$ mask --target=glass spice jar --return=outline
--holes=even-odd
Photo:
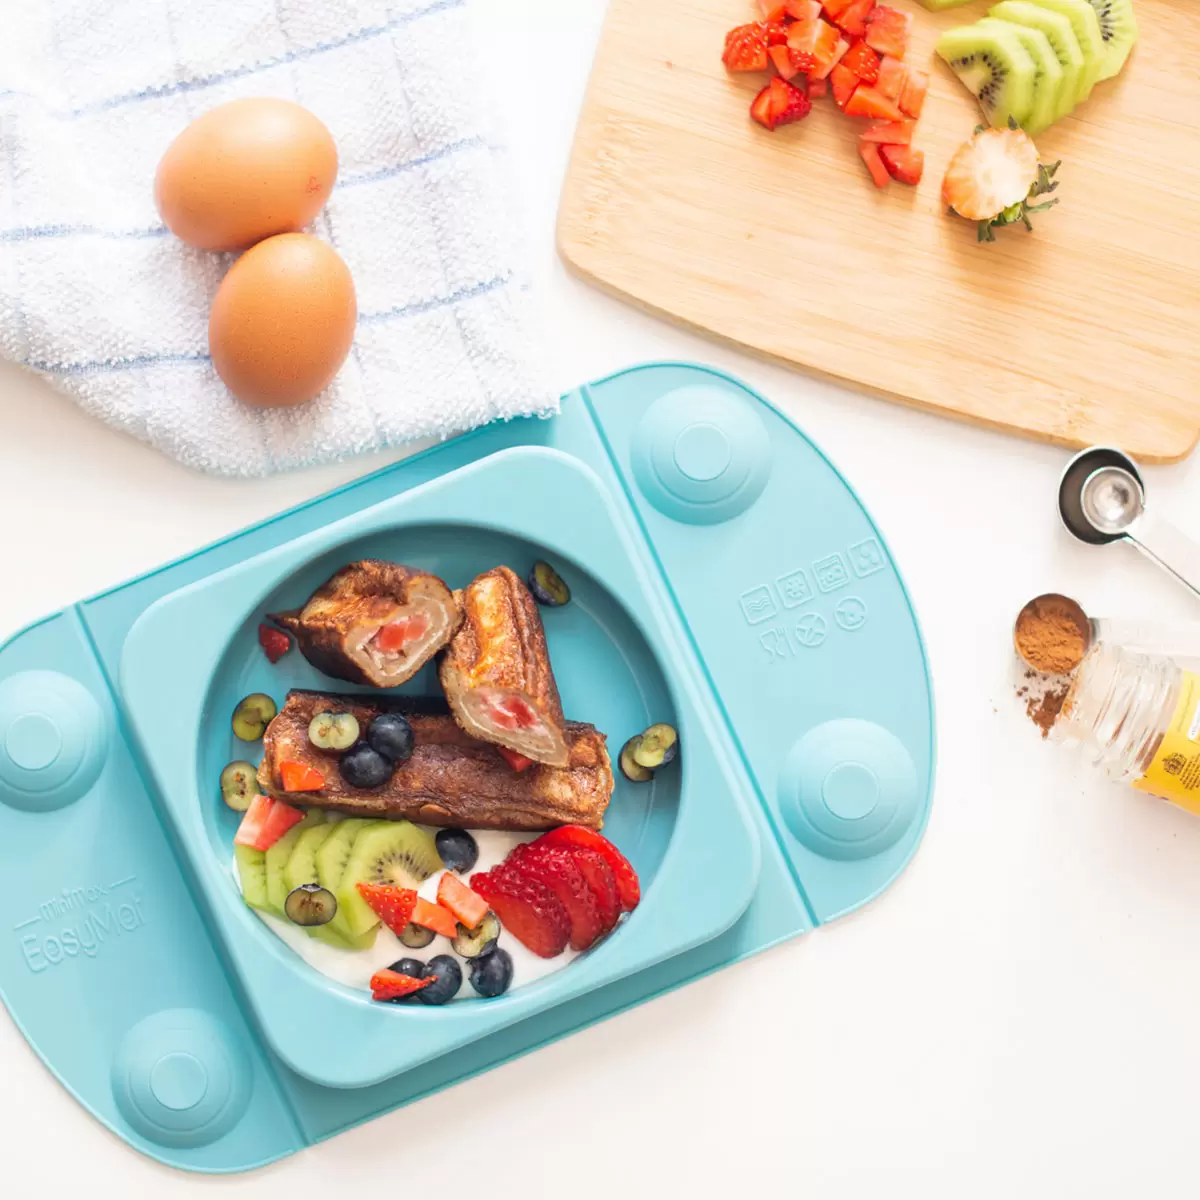
[[[1109,776],[1200,815],[1200,676],[1185,670],[1170,658],[1143,654],[1126,648],[1101,642],[1091,648],[1080,665],[1051,734],[1056,742],[1079,745]]]

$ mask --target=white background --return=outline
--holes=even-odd
[[[701,360],[730,370],[786,408],[848,475],[879,522],[908,581],[929,645],[939,713],[939,764],[935,803],[924,845],[902,879],[865,911],[496,1071],[249,1176],[210,1179],[176,1173],[140,1157],[90,1119],[49,1076],[0,1009],[0,1126],[5,1196],[190,1197],[199,1196],[441,1196],[451,1187],[488,1200],[528,1197],[811,1195],[821,1197],[1193,1197],[1200,1191],[1195,1098],[1200,1080],[1200,820],[1096,778],[1066,750],[1042,744],[1012,698],[1010,625],[1022,602],[1042,590],[1068,591],[1096,615],[1199,616],[1194,600],[1129,549],[1092,550],[1072,543],[1057,527],[1053,495],[1064,452],[965,427],[810,380],[683,333],[595,292],[565,273],[552,244],[558,191],[603,12],[602,0],[478,0],[479,21],[503,87],[479,97],[503,97],[548,325],[545,341],[562,390],[635,362],[665,357]],[[0,637],[45,613],[132,576],[380,465],[382,458],[251,484],[200,477],[88,420],[42,384],[0,367]],[[1194,463],[1146,472],[1151,503],[1200,535],[1200,476]]]

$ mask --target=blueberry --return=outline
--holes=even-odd
[[[437,851],[447,869],[460,873],[466,873],[474,867],[478,859],[478,846],[473,836],[465,830],[448,828],[438,831],[435,839]]]
[[[425,969],[425,963],[412,957],[405,957],[391,964],[388,969],[400,974],[419,979],[423,977]]]
[[[434,931],[414,924],[410,922],[399,936],[402,944],[410,948],[423,948],[429,945],[434,939],[435,935]]]
[[[415,741],[411,723],[400,713],[384,713],[374,718],[367,729],[366,741],[372,749],[394,764],[400,764],[406,761],[412,756]]]
[[[438,1006],[445,1004],[456,996],[462,984],[462,971],[457,960],[452,955],[440,955],[431,959],[425,966],[424,977],[435,975],[437,981],[416,993],[419,1000],[427,1005]]]
[[[497,947],[489,954],[472,960],[469,967],[471,985],[480,996],[487,998],[497,997],[505,993],[512,984],[513,964],[511,956],[508,951],[501,947]]]
[[[353,788],[368,790],[379,788],[388,782],[394,772],[394,764],[377,751],[364,742],[360,742],[345,753],[338,763],[338,769],[344,781]]]

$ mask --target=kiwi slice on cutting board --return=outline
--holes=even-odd
[[[332,835],[318,848],[316,856],[317,881],[336,896],[354,843],[358,835],[363,829],[377,823],[367,819],[349,818],[332,825]],[[340,902],[337,913],[327,928],[344,939],[350,939],[351,935]],[[369,939],[369,944],[373,944],[378,924],[361,937]]]
[[[235,848],[235,856],[241,893],[245,902],[251,907],[264,910],[269,910],[265,860],[265,852],[238,844]]]
[[[1041,7],[1029,0],[1003,0],[989,11],[989,17],[1043,32],[1063,69],[1063,80],[1060,90],[1057,119],[1060,120],[1071,112],[1080,99],[1084,68],[1084,58],[1070,21],[1060,14]]]
[[[1048,39],[1041,31],[1017,24],[998,22],[996,18],[989,17],[977,22],[977,28],[1002,23],[1017,36],[1033,61],[1035,68],[1033,106],[1022,126],[1030,136],[1037,136],[1058,119],[1060,94],[1065,73]]]
[[[356,890],[359,882],[414,889],[442,867],[433,834],[407,821],[375,822],[360,831],[355,840],[336,894],[339,906],[351,936],[359,936],[377,924],[380,919]]]
[[[283,878],[287,893],[306,885],[318,883],[318,874],[316,864],[316,853],[335,830],[331,824],[322,824],[304,830],[294,846],[283,871]]]
[[[287,894],[290,889],[286,883],[284,875],[285,868],[295,846],[304,831],[325,824],[325,813],[319,809],[310,809],[304,819],[286,833],[266,851],[265,860],[268,904],[270,911],[282,918]]]
[[[1103,81],[1114,77],[1121,71],[1138,36],[1138,32],[1132,0],[1089,0],[1097,15],[1104,46],[1098,81]]]
[[[981,28],[981,23],[949,30],[939,38],[935,48],[938,55],[944,59],[967,89],[976,97],[988,122],[999,129],[1007,127],[1011,118],[1021,125],[1027,120],[1034,104],[1035,64],[1016,34],[1007,30],[1003,22]]]
[[[1080,100],[1086,100],[1090,95],[1093,87],[1099,78],[1104,59],[1104,44],[1098,17],[1089,0],[1030,0],[1038,6],[1066,17],[1070,22],[1085,61],[1080,88]]]

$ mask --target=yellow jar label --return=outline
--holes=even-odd
[[[1168,728],[1145,774],[1132,785],[1137,788],[1200,815],[1200,676],[1184,671],[1180,699]]]

